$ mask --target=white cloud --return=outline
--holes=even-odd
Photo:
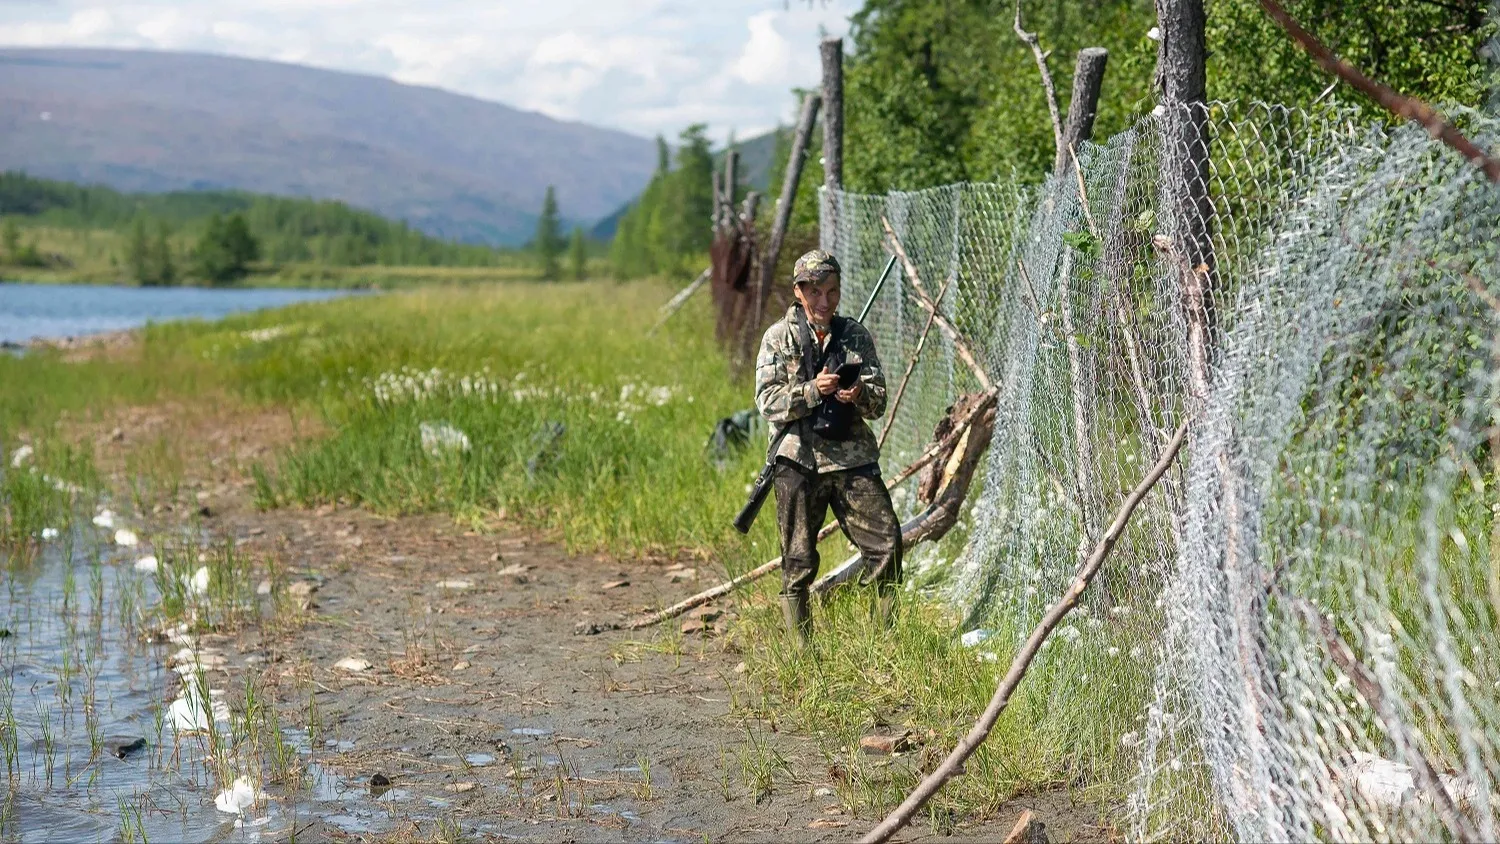
[[[56,0],[50,3],[0,4],[0,46],[99,46],[194,50],[284,61],[387,76],[406,83],[431,85],[565,118],[647,135],[659,133],[672,137],[692,122],[709,122],[712,136],[723,138],[733,129],[742,137],[792,119],[795,106],[789,88],[817,83],[819,27],[841,35],[858,0],[810,4],[780,0],[716,0],[712,4],[679,0],[505,0],[480,4],[461,0],[165,0]]]

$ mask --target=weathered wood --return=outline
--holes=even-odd
[[[887,409],[885,422],[877,442],[877,451],[882,449],[895,423],[895,419],[911,377],[924,349],[926,341],[938,313],[936,308],[931,311],[921,333],[915,350],[908,363],[897,390]],[[949,276],[939,293],[935,304],[940,306],[947,291],[954,281],[954,276]]]
[[[1041,76],[1054,135],[1054,148],[1059,151],[1066,149],[1063,142],[1063,129],[1058,109],[1054,83],[1047,64],[1048,53],[1044,52],[1041,48],[1036,34],[1025,30],[1022,25],[1021,0],[1017,0],[1013,28],[1019,38],[1031,48]]]
[[[1011,831],[1004,840],[1002,844],[1050,844],[1045,831],[1045,824],[1037,819],[1032,811],[1028,809],[1023,811]]]
[[[738,577],[692,596],[665,609],[633,620],[613,622],[581,622],[575,628],[576,634],[591,635],[614,630],[634,630],[644,628],[678,616],[696,607],[732,591],[740,586],[754,581],[778,569],[782,559],[778,557]],[[886,489],[893,489],[953,447],[980,415],[994,406],[996,395],[993,391],[984,393],[967,415],[957,421],[955,429],[942,441],[935,443],[916,460],[887,482]],[[819,541],[832,534],[839,524],[835,521],[824,526],[816,536]]]
[[[1128,497],[1063,596],[1049,610],[1018,652],[979,719],[944,761],[915,788],[905,800],[861,840],[864,844],[878,844],[887,840],[906,824],[949,778],[961,772],[963,763],[987,738],[1045,641],[1074,607],[1100,570],[1123,532],[1138,505],[1168,470],[1186,440],[1188,427],[1185,421],[1179,428],[1160,458]]]
[[[921,280],[919,271],[906,252],[899,238],[887,219],[883,215],[881,220],[884,231],[913,289],[917,295],[919,304],[933,315],[936,322],[948,336],[960,358],[969,366],[981,388],[985,391],[990,391],[993,387],[991,381],[964,338],[933,302]]]
[[[921,542],[941,539],[957,522],[979,464],[992,439],[995,419],[994,404],[989,394],[971,394],[963,397],[952,406],[935,431],[934,441],[951,443],[928,465],[918,486],[918,497],[928,504],[922,511],[901,526],[903,546],[908,549]],[[816,593],[824,593],[852,579],[865,569],[861,555],[855,555],[814,583],[812,590]],[[957,420],[967,418],[975,407],[983,407],[957,439],[953,440],[948,436],[957,426]]]
[[[1066,119],[1061,135],[1062,142],[1056,152],[1054,171],[1061,176],[1071,163],[1072,151],[1076,151],[1083,141],[1091,139],[1108,56],[1107,49],[1091,47],[1079,51],[1076,61],[1072,92]]]
[[[1458,842],[1482,841],[1480,834],[1454,804],[1435,767],[1424,753],[1416,737],[1400,717],[1394,717],[1380,685],[1337,632],[1332,623],[1305,598],[1295,596],[1290,600],[1307,625],[1319,634],[1331,659],[1352,682],[1355,688],[1381,720],[1396,745],[1410,761],[1414,780],[1427,794],[1442,821]]]
[[[724,220],[723,226],[728,228],[733,226],[735,219],[735,197],[738,190],[738,163],[739,155],[738,150],[732,147],[725,151],[723,174],[723,193],[722,200],[724,204],[723,216]]]
[[[652,335],[664,325],[686,302],[700,288],[711,278],[713,268],[711,266],[704,269],[695,280],[680,291],[660,309],[661,314],[658,320],[647,333],[648,336]]]
[[[781,248],[785,239],[797,193],[798,184],[804,166],[810,139],[822,97],[817,93],[808,93],[804,98],[783,182],[770,237],[760,261],[760,278],[756,293],[755,315],[747,331],[753,334],[763,324]],[[754,341],[752,336],[747,342]]]
[[[712,195],[712,206],[713,210],[711,222],[711,226],[716,234],[725,227],[724,209],[726,204],[723,194],[721,173],[716,170],[711,173]]]
[[[1162,119],[1164,146],[1161,155],[1164,212],[1172,239],[1191,271],[1184,278],[1182,294],[1188,325],[1189,389],[1196,412],[1206,400],[1214,335],[1212,292],[1216,271],[1211,239],[1212,204],[1208,192],[1208,131],[1205,98],[1205,16],[1203,0],[1155,0],[1161,37],[1158,50],[1157,80],[1165,109]]]
[[[824,130],[823,155],[824,185],[832,191],[842,188],[843,116],[843,39],[830,37],[822,40],[820,46],[822,69],[823,126]]]

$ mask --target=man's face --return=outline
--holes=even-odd
[[[841,293],[839,275],[833,274],[818,282],[805,282],[794,286],[794,295],[807,314],[809,321],[821,325],[828,325],[837,310]]]

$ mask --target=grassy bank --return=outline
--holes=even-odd
[[[762,457],[753,446],[716,470],[704,450],[715,421],[751,404],[749,385],[733,382],[712,337],[709,304],[702,296],[653,338],[645,335],[672,283],[591,283],[430,287],[382,296],[309,304],[216,322],[152,325],[135,348],[77,363],[51,352],[0,358],[0,442],[13,449],[23,435],[38,446],[44,467],[87,466],[89,444],[63,449],[63,424],[119,405],[202,399],[291,407],[299,417],[317,419],[326,436],[293,446],[255,466],[257,500],[264,508],[350,502],[384,514],[442,511],[479,528],[500,517],[540,529],[574,550],[622,557],[692,555],[732,573],[776,555],[771,512],[744,538],[728,526]],[[776,577],[749,593],[731,643],[745,652],[754,691],[740,706],[777,724],[817,735],[849,803],[870,814],[887,809],[963,733],[986,702],[1018,631],[997,631],[992,662],[959,645],[954,622],[940,606],[910,595],[894,631],[875,630],[858,593],[837,600],[818,617],[820,647],[811,655],[786,648],[775,603]],[[1064,785],[1087,788],[1097,775],[1077,761],[1099,755],[1090,744],[1111,739],[1086,707],[1059,708],[1040,664],[1037,678],[1023,687],[995,737],[933,806],[939,826],[1022,793]],[[859,753],[858,736],[875,729],[910,732],[920,749],[893,762]],[[1101,684],[1093,696],[1125,705],[1139,695]],[[844,558],[843,538],[825,544],[825,560]]]

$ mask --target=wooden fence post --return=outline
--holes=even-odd
[[[1107,50],[1095,46],[1080,51],[1077,57],[1071,98],[1062,136],[1064,141],[1057,151],[1053,171],[1062,176],[1071,162],[1071,155],[1083,141],[1091,139],[1108,55]]]
[[[754,311],[745,328],[741,360],[747,359],[759,328],[763,324],[779,255],[789,225],[800,177],[804,166],[809,143],[820,105],[821,97],[816,91],[805,95],[797,125],[769,240],[761,256]]]
[[[824,183],[830,191],[842,188],[843,103],[842,38],[825,38],[821,42],[823,117],[824,138],[823,151]]]

